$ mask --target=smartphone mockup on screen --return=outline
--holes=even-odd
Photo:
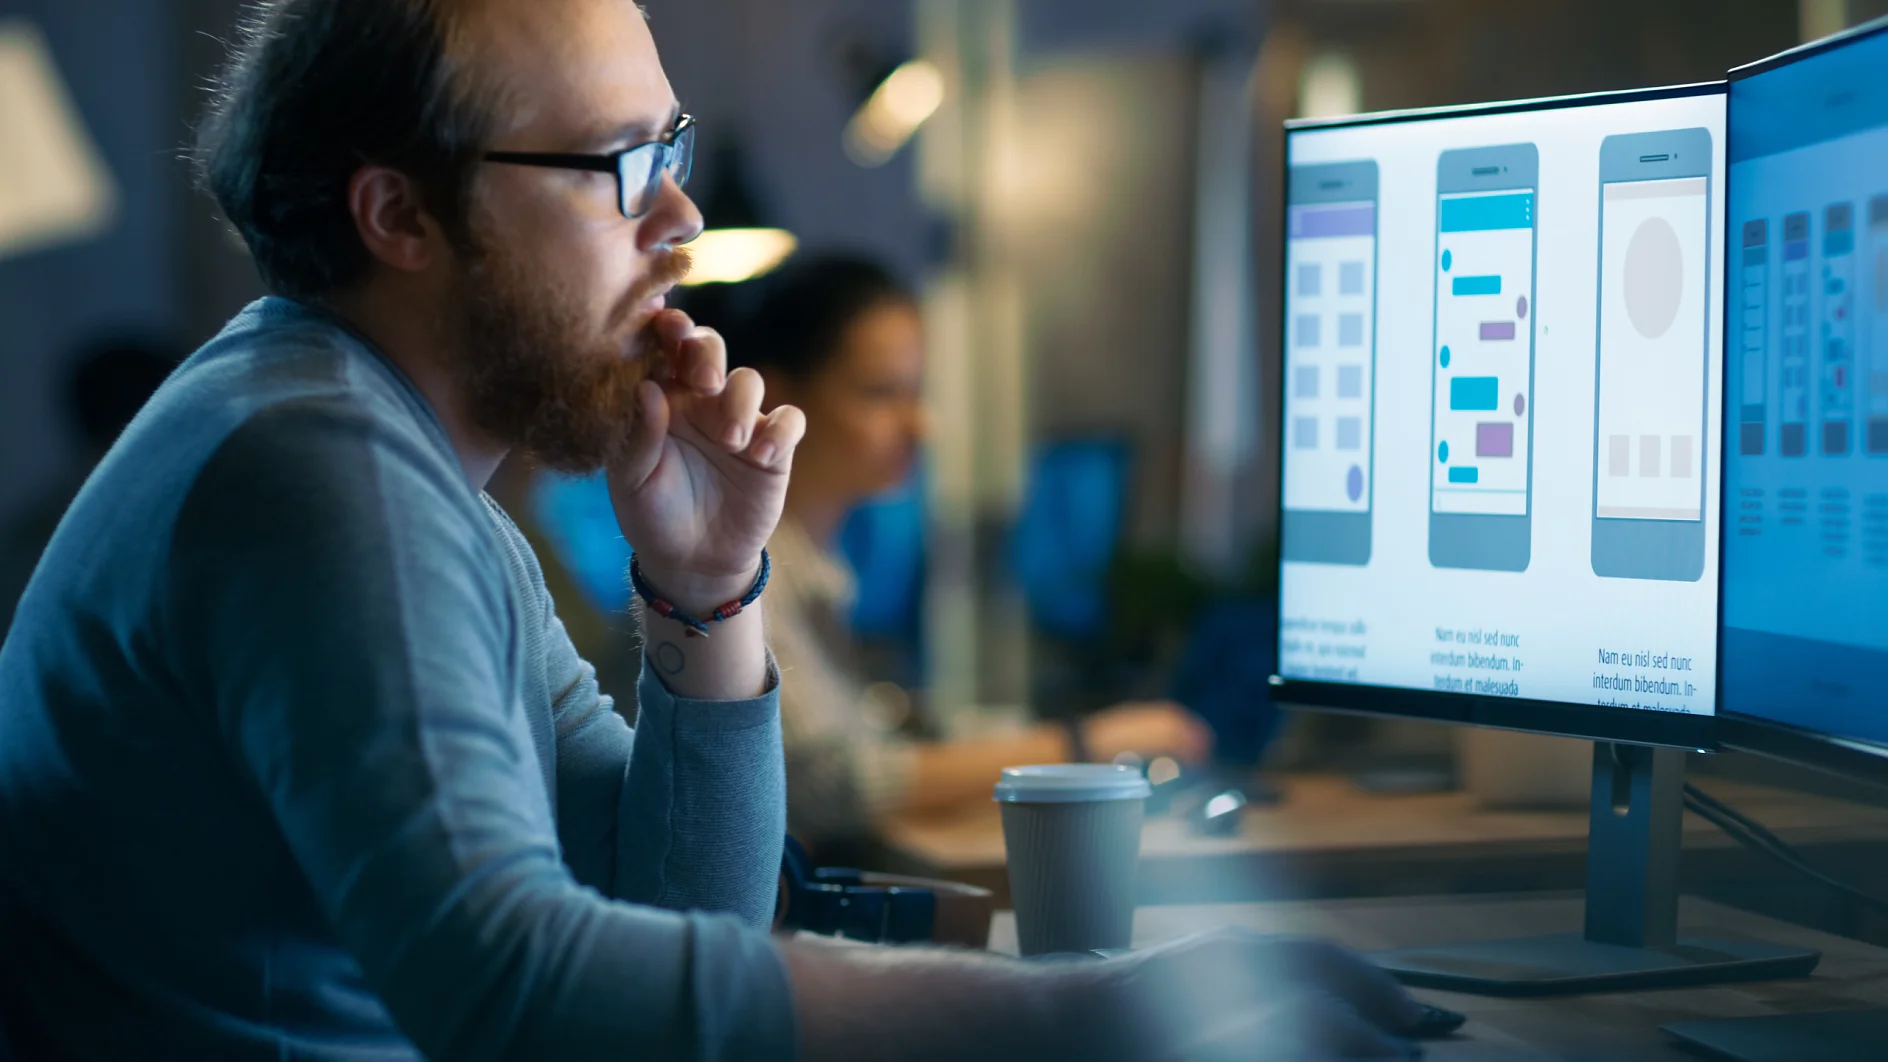
[[[1765,453],[1767,356],[1769,345],[1769,272],[1767,219],[1755,217],[1742,225],[1741,273],[1738,291],[1739,307],[1733,322],[1738,346],[1739,450],[1740,455],[1757,456]]]
[[[1855,240],[1853,203],[1841,202],[1825,207],[1820,291],[1822,315],[1819,340],[1821,354],[1820,393],[1821,454],[1840,457],[1850,452],[1854,401],[1853,395],[1854,253]]]
[[[1445,151],[1439,156],[1434,333],[1432,348],[1432,421],[1429,559],[1435,567],[1524,571],[1531,556],[1534,313],[1537,233],[1538,151],[1532,143]]]
[[[1370,558],[1373,483],[1378,171],[1373,160],[1292,167],[1289,172],[1287,204],[1286,283],[1285,467],[1281,552],[1285,560],[1363,566]]]
[[[1597,576],[1694,581],[1703,575],[1706,543],[1705,474],[1711,451],[1706,431],[1709,373],[1710,216],[1712,140],[1705,128],[1608,136],[1601,144],[1595,421],[1595,454],[1591,562]]]
[[[1861,293],[1862,317],[1865,324],[1866,366],[1860,369],[1865,390],[1864,408],[1866,420],[1863,429],[1866,452],[1873,455],[1888,453],[1888,195],[1875,195],[1869,200],[1866,254],[1867,279]]]
[[[1781,345],[1779,363],[1779,454],[1788,457],[1801,457],[1807,453],[1808,396],[1809,392],[1809,333],[1810,279],[1808,258],[1810,221],[1808,211],[1799,211],[1784,215],[1781,278]]]

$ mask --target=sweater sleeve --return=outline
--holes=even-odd
[[[578,655],[560,620],[526,537],[494,503],[486,502],[519,565],[528,623],[537,624],[537,635],[525,644],[541,646],[556,730],[557,825],[565,859],[579,880],[619,899],[673,909],[730,912],[760,930],[772,924],[785,828],[785,786],[779,714],[779,680],[771,665],[768,693],[747,701],[703,702],[675,698],[655,673],[645,667],[638,686],[638,726],[632,731],[597,685],[594,669]]]
[[[782,962],[767,937],[725,914],[682,914],[612,901],[579,884],[565,864],[530,729],[519,700],[518,622],[489,530],[474,497],[430,445],[337,401],[304,399],[254,415],[219,448],[191,490],[174,532],[167,632],[194,700],[213,706],[213,721],[275,822],[330,925],[407,1037],[429,1058],[459,1060],[785,1057],[794,1051],[791,993]]]

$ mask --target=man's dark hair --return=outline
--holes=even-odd
[[[699,322],[722,332],[727,341],[731,366],[775,371],[790,379],[806,379],[818,373],[837,354],[847,332],[862,316],[888,303],[915,304],[914,295],[888,268],[868,257],[850,253],[825,253],[794,258],[770,275],[736,285],[707,285],[690,292],[681,306]]]
[[[452,62],[448,47],[459,5],[453,0],[263,0],[247,16],[197,135],[194,161],[200,186],[212,194],[247,244],[265,284],[282,295],[315,300],[360,282],[370,263],[346,202],[352,174],[366,163],[398,168],[416,181],[428,208],[456,242],[465,242],[467,200],[475,166],[492,132],[494,101]]]

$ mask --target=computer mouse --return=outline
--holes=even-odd
[[[1225,837],[1236,836],[1240,830],[1242,813],[1248,802],[1244,793],[1235,787],[1219,791],[1203,801],[1187,815],[1189,832],[1195,835]]]

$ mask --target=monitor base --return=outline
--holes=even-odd
[[[1741,940],[1683,937],[1666,947],[1637,947],[1591,941],[1576,933],[1551,936],[1402,949],[1372,954],[1372,960],[1408,985],[1486,995],[1521,996],[1660,988],[1808,975],[1820,960],[1820,952]]]
[[[1796,1062],[1805,1058],[1822,1062],[1875,1062],[1883,1057],[1883,1045],[1888,1042],[1888,1009],[1772,1015],[1748,1018],[1683,1021],[1662,1025],[1661,1030],[1711,1055],[1741,1062]]]

